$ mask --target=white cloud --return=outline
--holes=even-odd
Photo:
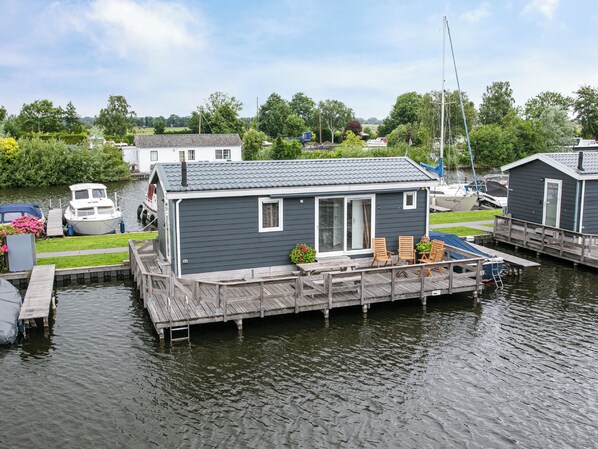
[[[523,11],[525,13],[534,14],[538,13],[544,15],[548,19],[552,19],[555,11],[557,7],[560,0],[531,0],[525,7]]]
[[[484,18],[488,17],[490,14],[490,10],[489,6],[485,3],[472,10],[464,12],[461,16],[462,19],[469,22],[477,22]]]

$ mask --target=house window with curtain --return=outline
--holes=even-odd
[[[258,221],[259,219],[259,232],[283,231],[283,199],[259,198]]]
[[[195,160],[195,150],[188,150],[188,160],[193,161]]]
[[[158,161],[158,152],[157,150],[154,150],[150,151],[150,162],[151,160],[153,162]]]
[[[403,195],[403,209],[416,209],[417,203],[417,192],[404,192]]]
[[[216,149],[215,152],[215,159],[218,160],[230,160],[231,158],[231,150],[229,149]]]

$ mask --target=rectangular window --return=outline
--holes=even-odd
[[[215,159],[218,160],[230,160],[231,158],[231,150],[229,149],[216,149],[215,152]]]
[[[417,203],[417,192],[404,192],[403,195],[403,209],[416,209]]]
[[[151,160],[153,162],[158,161],[158,152],[157,150],[154,150],[150,151],[150,162]]]
[[[316,202],[316,240],[318,253],[367,253],[371,251],[371,241],[373,233],[374,196],[366,197],[344,197],[318,198]]]
[[[188,150],[188,160],[193,161],[195,160],[195,150]]]
[[[283,231],[283,199],[259,198],[259,232]]]
[[[183,150],[181,151],[179,151],[179,162],[184,162],[185,160],[185,151]]]

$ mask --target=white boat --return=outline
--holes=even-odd
[[[142,204],[139,205],[137,211],[137,216],[139,220],[141,220],[144,225],[156,225],[158,203],[156,191],[156,184],[148,184],[148,189]]]
[[[443,22],[443,60],[441,102],[441,114],[440,157],[437,166],[432,166],[422,163],[421,165],[434,172],[439,176],[439,184],[430,190],[430,199],[431,205],[446,209],[453,211],[470,211],[475,206],[478,199],[477,189],[472,190],[467,188],[463,183],[447,184],[444,175],[444,168],[443,163],[445,139],[444,127],[445,115],[445,63],[444,59],[445,47],[445,41],[448,30],[448,22],[445,16]],[[468,131],[464,111],[460,87],[459,88],[459,96],[464,123],[467,145],[470,156],[471,150]],[[475,175],[475,171],[472,159],[472,167],[474,179],[474,184],[477,184]],[[449,39],[452,50],[452,43],[449,32]],[[457,74],[455,61],[453,57],[453,63]],[[459,86],[458,76],[457,78],[457,85]]]
[[[72,198],[64,213],[65,222],[72,227],[74,233],[80,235],[98,235],[115,233],[119,227],[122,220],[122,214],[111,199],[107,198],[107,189],[103,184],[89,183],[70,185],[71,195]]]

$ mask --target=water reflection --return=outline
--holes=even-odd
[[[14,408],[11,426],[0,426],[0,440],[12,446],[62,445],[72,440],[77,447],[117,446],[122,447],[392,447],[593,447],[595,430],[598,374],[595,369],[598,307],[595,273],[572,268],[542,259],[542,269],[528,271],[517,281],[511,281],[503,291],[486,289],[478,306],[469,295],[431,298],[425,311],[416,301],[372,306],[365,320],[359,308],[332,311],[327,326],[321,312],[245,321],[242,336],[232,322],[193,329],[191,344],[170,347],[159,344],[134,290],[128,282],[62,287],[57,292],[60,302],[50,340],[32,339],[0,352],[0,369],[9,374],[3,383],[3,399]]]

